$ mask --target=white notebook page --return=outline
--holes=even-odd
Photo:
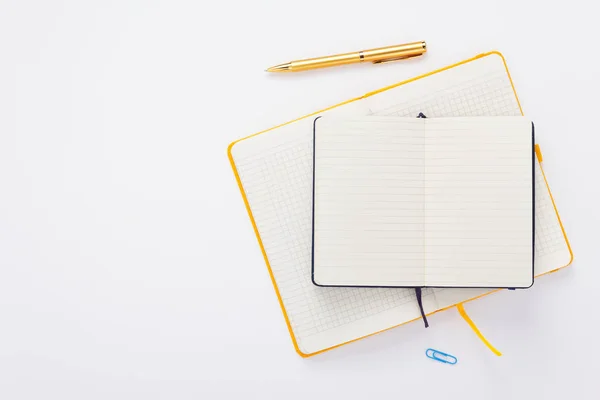
[[[420,316],[413,289],[323,288],[315,287],[311,281],[312,173],[312,130],[313,118],[305,118],[287,125],[237,142],[231,149],[231,154],[263,245],[274,280],[298,350],[304,354],[311,354],[392,327]],[[415,117],[421,109],[428,117],[520,115],[520,110],[501,58],[493,54],[465,64],[328,111],[321,115],[391,115]],[[536,185],[543,185],[536,192],[536,275],[567,265],[570,256],[539,167],[536,162]],[[427,313],[488,292],[480,289],[429,289],[423,292],[424,308]],[[539,237],[546,238],[548,243],[540,242]]]
[[[313,282],[327,286],[374,286],[497,287],[529,287],[533,282],[533,157],[532,124],[523,117],[412,119],[392,117],[357,117],[344,119],[324,117],[315,121],[314,248]]]
[[[425,154],[424,120],[381,117],[358,117],[342,119],[326,117],[316,119],[314,129],[314,244],[313,279],[315,284],[329,286],[425,286]]]

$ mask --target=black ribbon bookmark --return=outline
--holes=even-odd
[[[429,326],[426,315],[423,308],[422,299],[422,288],[418,287],[416,289],[415,287],[416,297],[420,311],[422,317],[426,328],[430,327]]]

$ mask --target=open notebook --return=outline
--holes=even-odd
[[[421,112],[430,118],[466,116],[520,116],[521,110],[501,53],[493,52],[480,55],[468,60],[357,98],[234,142],[228,148],[229,159],[276,292],[296,351],[302,356],[309,356],[420,318],[420,312],[413,289],[323,288],[313,286],[310,276],[311,269],[313,120],[317,115],[331,116],[387,115],[413,118]],[[535,204],[535,276],[547,273],[568,265],[573,258],[543,174],[539,156],[535,168],[536,195]],[[484,289],[424,289],[423,305],[427,314],[492,292]]]
[[[534,131],[532,123],[523,117],[483,117],[426,119],[371,116],[367,117],[337,118],[325,116],[314,121],[313,211],[313,282],[319,286],[528,288],[533,284]]]

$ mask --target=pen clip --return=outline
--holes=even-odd
[[[376,60],[371,63],[375,64],[378,64],[396,61],[402,60],[410,58],[412,58],[415,56],[400,56],[402,57],[389,58],[391,59]]]

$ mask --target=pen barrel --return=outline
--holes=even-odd
[[[424,41],[405,44],[378,48],[360,52],[363,56],[363,60],[375,63],[379,63],[398,60],[422,55],[427,51],[426,44]]]
[[[354,52],[352,53],[347,53],[329,56],[294,61],[290,63],[292,71],[299,71],[330,67],[361,62],[361,57],[359,52]]]
[[[301,60],[296,61],[277,67],[285,67],[280,69],[282,71],[297,72],[302,71],[343,65],[362,62],[366,61],[376,63],[380,63],[404,59],[422,55],[427,51],[425,41],[385,47],[355,52]]]

